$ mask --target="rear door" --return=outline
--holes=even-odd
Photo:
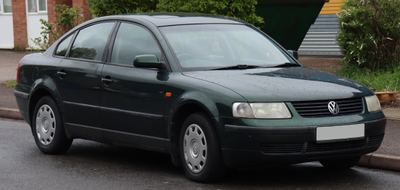
[[[101,72],[104,65],[104,56],[105,48],[112,30],[116,22],[101,22],[82,29],[77,32],[70,50],[59,65],[57,75],[57,86],[65,108],[65,123],[70,129],[73,136],[78,137],[94,139],[101,139],[102,135],[101,130],[100,105],[100,92]],[[62,52],[61,47],[60,52]]]
[[[168,75],[168,71],[160,71],[157,69],[134,68],[133,61],[136,55],[151,54],[156,55],[159,60],[163,59],[161,51],[151,32],[142,26],[131,23],[126,23],[122,22],[119,27],[115,40],[112,46],[112,53],[110,58],[110,62],[105,64],[102,74],[101,113],[104,123],[104,137],[116,144],[117,143],[142,145],[147,147],[164,147],[163,141],[167,138],[167,130],[163,124],[163,110],[165,81]]]

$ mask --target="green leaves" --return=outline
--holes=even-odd
[[[400,64],[400,0],[349,0],[346,1],[338,18],[340,31],[337,37],[338,43],[344,56],[344,63],[357,65],[360,67],[364,67],[375,70],[381,68],[386,69],[396,67]]]
[[[55,7],[55,9],[57,13],[57,19],[56,24],[59,28],[61,33],[63,34],[70,30],[71,29],[76,26],[83,21],[83,18],[79,16],[80,9],[70,8],[66,5],[57,4]]]
[[[228,16],[236,18],[243,20],[252,24],[257,24],[264,23],[263,18],[256,15],[255,12],[255,6],[258,2],[255,0],[238,0],[234,1],[228,0],[160,0],[157,6],[157,12],[187,12],[206,13],[211,14]]]
[[[45,50],[50,47],[51,44],[61,35],[62,35],[68,31],[82,22],[83,18],[79,16],[80,9],[70,8],[66,5],[57,4],[55,8],[57,14],[57,18],[55,26],[47,20],[40,19],[42,32],[39,34],[43,35],[34,39],[31,39],[35,45],[34,47],[30,47],[31,51],[38,51]]]
[[[252,24],[259,24],[264,23],[263,18],[256,15],[255,10],[256,0],[234,0],[236,1],[228,0],[114,0],[86,0],[89,5],[91,13],[98,17],[103,16],[129,13],[148,12],[187,12],[204,13],[229,16],[243,20]]]
[[[86,0],[86,1],[89,6],[90,12],[97,17],[111,15],[115,15],[131,13],[146,12],[153,12],[155,11],[158,0]]]

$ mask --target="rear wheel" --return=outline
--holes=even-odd
[[[361,157],[362,156],[354,156],[352,157],[343,158],[339,159],[328,160],[324,160],[318,161],[325,167],[331,169],[348,169],[356,165],[359,161]]]
[[[208,182],[221,180],[224,176],[226,172],[226,167],[223,162],[222,155],[216,132],[211,120],[203,113],[196,113],[189,116],[185,121],[182,128],[180,138],[180,153],[183,167],[185,172],[189,179],[199,182]]]
[[[59,110],[56,104],[53,99],[47,96],[45,96],[40,99],[35,107],[33,115],[32,129],[34,138],[36,143],[38,147],[43,153],[50,154],[60,154],[66,152],[69,148],[71,146],[72,140],[66,137],[65,132]]]

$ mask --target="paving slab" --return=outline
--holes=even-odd
[[[14,88],[12,87],[7,87],[3,84],[0,84],[0,108],[7,108],[18,109],[18,108],[15,96],[14,95]]]
[[[12,51],[0,50],[0,82],[3,82],[7,80],[12,80],[16,79],[18,65],[23,56],[24,56],[27,54],[23,51]]]

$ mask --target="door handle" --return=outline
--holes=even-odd
[[[57,75],[58,75],[60,79],[62,79],[67,75],[65,71],[63,70],[59,71],[57,71]]]
[[[106,84],[112,83],[114,81],[109,77],[105,77],[107,78],[102,78],[101,81]]]
[[[66,73],[61,71],[58,71],[57,74],[59,76],[66,76]]]

